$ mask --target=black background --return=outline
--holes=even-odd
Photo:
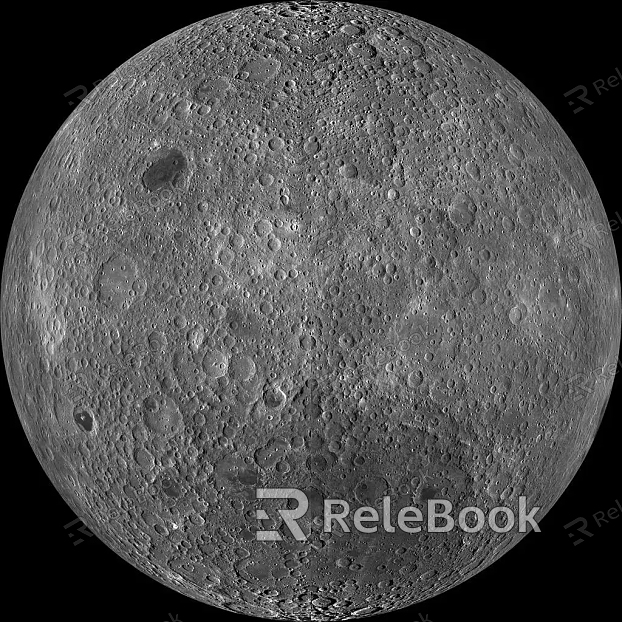
[[[589,516],[614,506],[620,495],[620,376],[618,372],[610,404],[590,453],[561,499],[540,523],[542,533],[531,533],[510,552],[471,580],[422,604],[382,617],[386,620],[420,620],[419,613],[433,622],[463,619],[487,622],[502,618],[508,621],[615,616],[619,608],[616,590],[620,588],[620,531],[622,516],[598,528]],[[88,620],[162,622],[175,615],[183,622],[197,622],[211,616],[240,621],[242,616],[210,608],[168,589],[134,569],[93,536],[89,538],[63,526],[76,517],[48,481],[29,446],[14,409],[3,373],[5,452],[3,504],[6,591],[3,616],[29,620],[42,617],[68,622]],[[372,4],[414,16],[462,38],[496,60],[525,84],[557,119],[579,151],[596,184],[610,219],[616,218],[621,222],[614,236],[620,254],[622,208],[620,204],[622,84],[598,96],[589,84],[622,70],[618,21],[611,12],[587,6],[557,14],[540,3],[505,3],[489,7],[480,3],[415,5],[379,1]],[[101,5],[56,6],[47,13],[25,3],[15,7],[3,30],[5,124],[3,132],[5,154],[3,248],[21,195],[43,150],[75,107],[76,98],[64,94],[81,84],[89,88],[150,43],[197,20],[244,5],[230,2],[199,6],[177,3],[137,6],[107,2]],[[593,104],[576,115],[563,94],[581,83],[588,87]],[[594,535],[575,547],[564,525],[583,515]]]

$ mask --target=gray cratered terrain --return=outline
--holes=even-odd
[[[323,498],[344,499],[352,506],[377,506],[389,495],[394,508],[447,498],[456,507],[516,507],[520,495],[543,516],[567,486],[594,439],[613,379],[605,373],[593,392],[582,393],[577,379],[595,373],[616,360],[620,337],[620,278],[606,215],[590,175],[565,133],[531,93],[499,65],[464,42],[424,22],[372,7],[342,3],[288,2],[239,9],[189,26],[152,45],[115,71],[84,101],[52,140],[27,185],[14,222],[4,265],[2,288],[3,353],[16,407],[33,450],[60,494],[93,531],[124,559],[167,586],[211,605],[256,616],[298,620],[338,620],[390,611],[424,600],[462,582],[506,552],[524,535],[516,530],[436,533],[322,531]],[[301,489],[309,499],[309,511],[298,522],[307,539],[296,541],[277,513],[288,501],[255,499],[259,487]],[[282,541],[257,541],[257,529],[279,530]],[[258,508],[271,518],[258,521]]]

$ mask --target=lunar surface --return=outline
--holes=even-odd
[[[2,285],[2,340],[6,368],[18,414],[35,454],[59,493],[100,539],[136,568],[185,595],[217,607],[269,619],[336,620],[389,612],[437,595],[482,570],[525,536],[517,531],[365,532],[322,529],[323,499],[343,499],[356,506],[417,506],[425,513],[429,499],[449,499],[455,507],[515,507],[520,495],[543,516],[567,486],[591,446],[614,378],[607,375],[586,395],[579,380],[616,361],[620,338],[620,277],[606,215],[589,173],[559,125],[527,89],[498,64],[460,39],[418,20],[377,8],[337,2],[288,2],[243,8],[185,27],[138,54],[105,79],[57,132],[35,169],[18,208],[6,253]],[[306,538],[296,541],[277,509],[296,508],[292,501],[255,498],[259,488],[298,488],[308,497],[309,510],[298,523]],[[257,530],[277,530],[282,540],[259,540]]]

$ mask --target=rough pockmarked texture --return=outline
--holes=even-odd
[[[352,507],[375,504],[389,494],[396,509],[435,497],[450,499],[455,507],[514,505],[519,495],[548,510],[576,472],[596,432],[612,384],[611,374],[586,392],[580,380],[616,361],[620,335],[620,282],[613,245],[597,190],[569,139],[537,100],[500,66],[456,37],[409,17],[354,4],[293,2],[240,9],[184,28],[138,54],[106,79],[61,128],[40,160],[19,205],[6,255],[2,287],[2,336],[6,367],[18,413],[37,457],[63,498],[97,535],[131,564],[184,594],[222,608],[264,617],[319,621],[364,616],[404,607],[453,587],[507,551],[522,535],[484,529],[478,533],[322,532],[322,499],[348,499]],[[255,490],[259,487],[304,489],[311,503],[308,514],[298,522],[309,539],[296,542],[275,513],[280,502],[255,501]],[[282,542],[257,542],[256,529],[281,529]],[[276,518],[258,523],[259,507]]]

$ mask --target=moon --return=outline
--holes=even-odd
[[[457,508],[537,508],[540,521],[567,487],[592,444],[609,397],[620,343],[620,277],[608,219],[590,174],[564,131],[528,89],[492,59],[451,34],[413,18],[377,8],[341,2],[283,2],[242,8],[190,25],[153,44],[118,68],[89,95],[54,136],[29,180],[14,220],[3,266],[1,316],[3,356],[16,410],[36,457],[61,496],[93,532],[121,557],[155,580],[208,605],[256,617],[289,620],[343,620],[390,612],[422,601],[462,583],[510,550],[527,532],[509,528],[394,531],[401,507],[420,509],[424,527],[436,500]],[[332,499],[383,517],[373,526],[325,529],[325,502]],[[309,508],[295,523],[303,537],[297,539],[283,511],[300,509],[303,497]],[[261,489],[298,490],[302,496],[262,498]]]

